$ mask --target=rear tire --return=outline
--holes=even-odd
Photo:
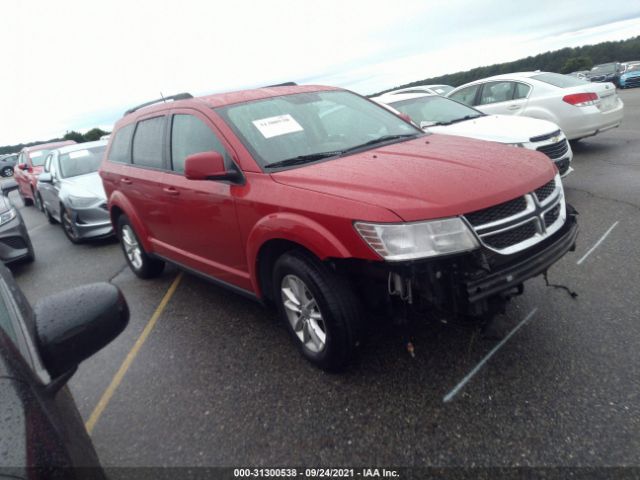
[[[4,166],[0,172],[0,173],[2,176],[3,177],[9,177],[13,176],[13,171],[14,173],[13,167],[7,166],[5,168]]]
[[[274,299],[277,304],[280,315],[304,357],[316,366],[326,371],[339,371],[345,368],[352,358],[360,337],[362,322],[360,305],[347,279],[337,274],[310,254],[302,251],[292,251],[282,255],[276,262],[273,275]]]
[[[126,215],[121,215],[118,219],[117,233],[127,262],[134,274],[140,278],[145,279],[153,278],[159,276],[164,269],[165,262],[154,258],[145,252],[143,247],[128,218]]]
[[[44,212],[47,219],[50,224],[54,224],[58,223],[56,219],[52,216],[45,204],[44,208]]]

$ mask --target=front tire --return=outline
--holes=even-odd
[[[81,243],[81,240],[76,232],[70,215],[66,207],[62,203],[60,206],[60,213],[61,223],[64,233],[71,243],[76,244]]]
[[[33,204],[33,200],[30,198],[25,197],[23,193],[19,190],[19,194],[24,206],[26,207],[34,205]]]
[[[127,263],[136,276],[143,279],[153,278],[159,276],[163,271],[165,264],[163,261],[153,258],[146,253],[127,216],[122,214],[118,219],[118,235]]]
[[[33,192],[32,190],[33,195],[35,199],[35,205],[38,210],[42,212],[44,212],[44,203],[43,203],[41,195],[39,191]]]
[[[310,254],[300,251],[293,251],[284,254],[276,262],[273,275],[274,299],[277,304],[280,315],[301,352],[315,366],[328,371],[338,371],[344,369],[352,358],[360,336],[362,319],[358,300],[347,280],[330,269]]]

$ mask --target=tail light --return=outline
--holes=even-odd
[[[567,95],[563,97],[563,101],[570,104],[578,107],[595,105],[595,104],[599,97],[596,93],[588,92],[590,93],[580,93]]]

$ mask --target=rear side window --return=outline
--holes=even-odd
[[[177,172],[184,172],[184,163],[187,156],[197,153],[211,151],[215,151],[221,153],[225,160],[225,164],[227,168],[231,168],[232,160],[217,137],[211,129],[201,120],[193,115],[177,114],[173,118],[171,141],[172,169]]]
[[[474,105],[477,91],[480,85],[473,85],[462,89],[456,92],[449,96],[449,98],[468,105]]]
[[[516,86],[514,92],[514,99],[522,99],[527,97],[531,88],[531,87],[527,85],[522,83],[516,82]]]
[[[513,82],[504,81],[500,82],[494,82],[486,83],[483,88],[480,99],[480,104],[483,105],[508,101],[513,98],[513,90],[514,86]]]
[[[109,154],[109,160],[114,162],[123,163],[131,163],[130,149],[132,134],[133,134],[134,124],[129,124],[119,129],[114,135],[111,148]]]
[[[140,121],[137,125],[133,140],[132,159],[132,164],[161,169],[163,166],[162,154],[163,150],[164,117],[156,117],[151,119]]]

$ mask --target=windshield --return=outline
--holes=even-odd
[[[40,166],[44,165],[45,160],[47,155],[48,155],[51,150],[49,149],[44,149],[46,150],[41,150],[30,152],[29,155],[30,158],[33,166]]]
[[[423,133],[386,109],[350,92],[342,91],[321,91],[275,97],[216,109],[223,117],[263,167],[278,163],[283,166],[283,162],[289,160],[316,160],[348,153],[357,149],[375,148],[376,144],[397,141]]]
[[[616,64],[614,63],[611,63],[607,64],[597,65],[592,68],[591,73],[603,74],[614,73],[616,72]]]
[[[640,63],[634,63],[636,64],[631,64],[627,65],[626,70],[626,72],[635,71],[636,71],[640,70]]]
[[[560,74],[554,73],[541,73],[543,74],[533,75],[531,78],[535,79],[542,82],[561,88],[566,88],[583,85],[590,82],[585,80],[578,78]]]
[[[411,99],[388,103],[394,108],[410,116],[414,122],[420,125],[422,121],[432,124],[446,124],[465,119],[478,117],[484,114],[470,107],[444,97],[436,96],[424,96]]]
[[[100,165],[106,146],[99,146],[80,150],[77,150],[60,155],[59,160],[61,177],[66,178],[96,172]]]

